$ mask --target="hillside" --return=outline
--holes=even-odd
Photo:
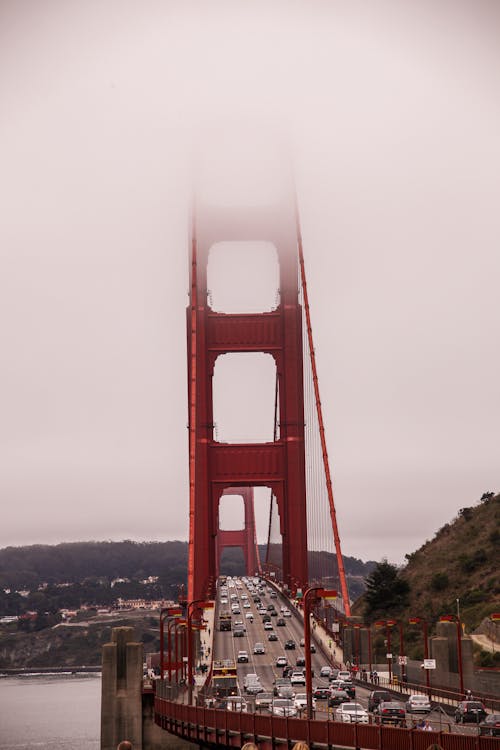
[[[416,616],[426,616],[430,621],[445,613],[456,613],[458,603],[461,618],[470,632],[478,627],[482,619],[495,611],[500,611],[500,494],[488,496],[473,507],[462,508],[456,518],[439,529],[433,538],[407,557],[408,563],[401,575],[410,584],[410,598],[409,611]]]
[[[491,639],[500,642],[500,625],[491,621],[490,615],[500,611],[500,494],[486,493],[475,506],[462,508],[456,517],[437,531],[433,539],[426,541],[417,551],[406,555],[407,564],[399,571],[385,561],[377,564],[377,581],[368,579],[368,590],[353,605],[353,614],[362,617],[368,622],[391,617],[403,623],[410,617],[419,617],[427,622],[431,632],[440,615],[458,613],[467,633],[481,633],[489,638],[476,638],[477,644],[484,642],[483,651],[477,646],[477,663],[487,667],[498,663],[498,653],[491,653]],[[416,629],[408,628],[405,637],[409,655],[420,659],[417,642],[421,640]]]
[[[180,585],[187,585],[188,543],[183,541],[160,542],[133,542],[128,540],[120,542],[84,542],[0,548],[0,615],[18,615],[31,610],[53,613],[62,608],[78,608],[84,603],[96,606],[108,606],[118,599],[143,598],[148,600],[175,599]],[[364,589],[364,578],[376,564],[346,557],[344,563],[352,598],[359,596]],[[243,555],[240,549],[226,549],[223,556],[222,572],[228,575],[242,575],[244,571]],[[329,570],[335,580],[337,568],[335,556],[322,551],[311,555],[311,576],[317,569]],[[264,557],[264,547],[259,550]]]

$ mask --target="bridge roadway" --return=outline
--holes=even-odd
[[[255,696],[245,695],[244,686],[245,674],[257,673],[265,691],[272,693],[275,680],[283,676],[283,667],[276,667],[276,659],[283,655],[290,666],[295,667],[297,658],[305,657],[305,649],[300,644],[304,636],[303,620],[290,605],[289,600],[272,584],[265,583],[264,593],[258,592],[262,603],[254,603],[252,593],[241,579],[229,579],[227,587],[227,596],[222,596],[220,584],[218,588],[214,627],[214,659],[231,659],[237,664],[239,694],[244,696],[248,711],[255,711]],[[311,656],[313,675],[313,687],[328,687],[329,679],[320,677],[321,666],[332,664],[312,629],[311,638],[316,650]],[[456,726],[451,718],[442,711],[435,709],[425,717],[436,730],[450,731],[467,734],[478,734],[474,726]],[[231,611],[232,604],[237,604],[240,612],[232,614],[232,630],[220,632],[218,628],[218,616],[221,611]],[[271,618],[273,630],[266,630],[258,608],[275,605],[279,616]],[[356,699],[367,711],[369,694],[374,687],[369,683],[366,687],[358,681],[356,685]],[[316,719],[328,719],[326,701],[317,701],[315,715]],[[241,621],[245,629],[245,637],[234,637],[235,625]],[[243,650],[248,653],[249,663],[237,663],[238,652]],[[422,719],[421,715],[413,717],[407,714],[407,726],[411,727]],[[265,648],[265,654],[254,654],[254,645],[261,642]],[[407,696],[390,690],[394,695],[394,699],[404,704]],[[285,643],[289,639],[295,643],[295,650],[285,649]],[[288,608],[292,616],[283,618],[281,608]],[[295,686],[294,693],[305,693],[305,686]],[[268,641],[270,632],[277,634],[278,641]],[[285,620],[285,626],[275,625],[279,617]],[[278,598],[271,598],[270,591],[274,591]],[[246,616],[251,613],[253,620]],[[342,668],[342,664],[332,665]],[[228,603],[221,603],[226,598]]]
[[[245,695],[247,706],[246,712],[217,710],[201,697],[208,698],[210,693],[204,689],[197,705],[188,705],[184,688],[176,699],[167,683],[158,683],[155,692],[155,722],[170,733],[202,746],[240,748],[247,740],[254,740],[261,750],[285,750],[295,741],[302,740],[313,746],[327,750],[337,747],[362,747],[377,750],[424,750],[437,743],[445,750],[493,750],[494,738],[478,736],[476,727],[470,726],[457,726],[440,713],[433,711],[429,717],[433,732],[409,731],[414,724],[413,718],[407,715],[407,729],[374,724],[372,718],[369,724],[354,724],[332,721],[336,716],[328,716],[325,701],[318,701],[314,719],[277,717],[264,710],[254,712],[254,699]],[[285,656],[290,665],[294,667],[297,657],[304,657],[304,649],[300,644],[303,634],[302,618],[291,608],[291,617],[285,619],[285,626],[275,626],[277,617],[272,617],[273,631],[266,631],[256,603],[241,581],[241,589],[234,579],[234,586],[228,586],[226,603],[221,605],[222,591],[219,585],[212,634],[212,656],[216,659],[236,659],[240,649],[248,652],[249,662],[237,665],[239,692],[243,695],[244,675],[253,672],[259,675],[263,688],[271,694],[274,680],[282,675],[282,670],[275,663],[278,656]],[[218,614],[221,609],[230,610],[232,603],[238,604],[239,612],[232,615],[232,627],[239,620],[244,622],[246,631],[243,637],[234,637],[234,631],[218,631]],[[312,686],[327,685],[327,680],[319,677],[320,667],[328,663],[327,655],[316,641],[316,653],[312,655],[312,664],[315,674]],[[258,594],[266,608],[273,601],[279,614],[281,607],[288,607],[289,603],[277,590],[275,598],[271,598],[266,584],[265,595]],[[368,695],[373,686],[356,683],[356,700],[366,708]],[[256,641],[265,644],[265,655],[253,654]],[[284,646],[287,639],[295,640],[295,650],[285,650]],[[406,695],[389,690],[398,701],[404,704]],[[268,641],[269,632],[276,632],[277,641]],[[305,688],[301,686],[294,689],[299,693],[305,693]],[[245,615],[250,613],[253,617],[253,623]]]
[[[238,652],[244,650],[248,653],[249,663],[237,663],[240,693],[244,695],[243,682],[246,673],[257,673],[266,692],[272,692],[274,680],[282,676],[283,667],[276,667],[276,659],[281,656],[285,657],[289,665],[295,666],[297,657],[305,657],[304,647],[299,644],[304,636],[302,619],[290,608],[291,617],[283,617],[281,608],[289,608],[289,601],[281,593],[270,584],[265,586],[264,593],[258,592],[262,603],[254,603],[252,594],[241,580],[237,579],[231,587],[232,580],[228,581],[228,597],[222,597],[220,585],[218,591],[215,618],[214,659],[231,659],[237,662]],[[218,631],[218,616],[221,611],[231,611],[231,606],[234,602],[239,605],[240,614],[232,614],[232,631]],[[264,629],[263,616],[258,611],[261,606],[266,608],[273,603],[279,615],[271,617],[273,631]],[[317,675],[321,667],[328,663],[325,657],[317,646],[317,653],[312,653],[312,668]],[[235,625],[238,621],[242,622],[245,629],[245,637],[234,637]],[[263,643],[265,650],[265,654],[254,654],[255,643]],[[291,639],[295,644],[295,649],[285,649],[285,643]],[[278,641],[269,641],[268,637],[271,632],[277,636]],[[270,598],[269,590],[277,591],[277,598]],[[278,619],[284,619],[285,626],[277,626]],[[221,599],[227,598],[227,604],[221,604]],[[304,688],[297,688],[297,692],[306,692]],[[247,615],[253,615],[253,622]],[[251,606],[245,608],[245,602]],[[249,695],[247,701],[253,700]],[[238,597],[231,599],[231,595]],[[324,680],[325,686],[329,682]]]

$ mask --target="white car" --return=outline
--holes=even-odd
[[[406,705],[406,709],[408,713],[430,713],[431,709],[431,705],[429,700],[426,696],[420,695],[409,695]]]
[[[264,625],[264,629],[267,630],[273,630],[273,626],[271,622],[265,622]]]
[[[359,723],[369,723],[369,717],[367,712],[360,703],[350,702],[346,702],[341,704],[335,713],[336,720],[344,722]]]
[[[239,652],[238,650],[237,662],[240,663],[248,663],[249,659],[248,654],[246,650],[240,650]]]
[[[350,682],[352,679],[351,672],[349,671],[342,671],[342,670],[338,672],[336,679],[340,681],[344,681]]]
[[[249,609],[251,605],[250,604],[248,601],[244,601],[243,606],[243,608],[248,609]]]
[[[307,708],[307,693],[299,693],[295,695],[294,704],[298,711],[302,711],[302,710]],[[312,707],[314,711],[316,708],[316,699],[312,696]]]
[[[249,612],[251,613],[246,613],[245,617],[247,617],[245,618],[253,621],[253,613]]]
[[[321,668],[320,673],[320,677],[324,677],[328,678],[330,677],[332,673],[332,669],[330,666],[326,665]]]
[[[271,714],[278,716],[286,716],[288,717],[297,715],[297,709],[294,704],[294,701],[290,699],[285,699],[275,698],[272,702],[269,709]]]
[[[292,615],[290,610],[288,609],[284,609],[282,613],[284,618],[285,617],[290,618]]]
[[[263,643],[257,642],[259,643],[255,643],[254,648],[254,654],[256,654],[260,655],[265,654],[265,648]]]
[[[304,685],[304,687],[306,683],[304,674],[301,670],[297,670],[292,672],[290,679],[292,686],[295,685]]]

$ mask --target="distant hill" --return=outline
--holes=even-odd
[[[382,608],[370,614],[363,594],[353,605],[353,614],[364,617],[369,621],[390,616],[405,623],[409,617],[420,617],[428,623],[430,632],[441,614],[459,614],[468,634],[476,632],[492,636],[495,626],[489,618],[492,613],[500,612],[500,494],[485,493],[476,505],[462,508],[456,517],[437,531],[433,539],[427,541],[413,553],[406,555],[407,564],[399,570],[398,577],[409,584],[409,591],[405,603],[397,610],[386,611]],[[483,665],[493,666],[497,659],[483,655]],[[409,628],[407,649],[411,656],[411,641],[416,635]]]
[[[417,616],[426,616],[430,621],[444,613],[457,613],[457,598],[461,618],[470,632],[478,627],[483,618],[494,612],[500,611],[500,494],[486,493],[476,506],[461,508],[456,518],[439,529],[432,540],[428,541],[413,553],[406,556],[408,562],[401,575],[410,585],[410,612]]]
[[[105,606],[118,597],[176,598],[178,586],[187,582],[188,543],[181,541],[159,542],[135,542],[127,540],[122,542],[96,541],[0,548],[0,614],[15,614],[32,609],[54,609],[58,607],[77,607],[82,601]],[[365,563],[355,558],[345,557],[344,563],[352,598],[357,598],[364,589],[364,578],[374,566],[374,562]],[[322,570],[331,571],[333,585],[338,587],[335,555],[323,552],[311,554],[311,576]],[[244,573],[242,550],[225,549],[223,560],[223,572],[229,575],[240,575]],[[149,584],[140,584],[150,577],[159,579]],[[13,594],[22,591],[25,595]]]

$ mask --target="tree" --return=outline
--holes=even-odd
[[[407,581],[401,578],[397,567],[391,564],[384,558],[381,562],[377,563],[373,571],[366,579],[366,587],[365,600],[366,604],[365,615],[368,616],[383,614],[392,614],[408,605],[410,587]]]

